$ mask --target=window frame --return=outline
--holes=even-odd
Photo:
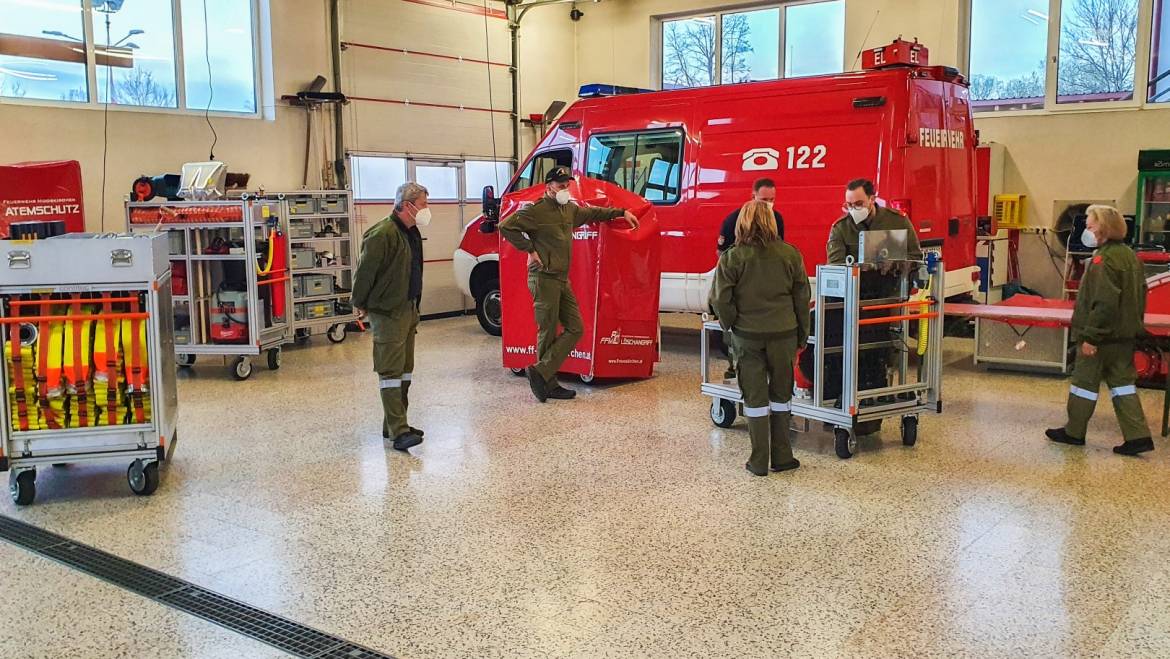
[[[253,90],[256,106],[254,112],[239,112],[193,108],[186,107],[186,86],[182,30],[182,0],[171,0],[174,53],[176,108],[108,103],[99,102],[99,90],[96,60],[96,39],[94,29],[95,12],[92,0],[81,0],[82,28],[86,58],[85,64],[89,98],[86,102],[39,99],[30,99],[0,96],[0,105],[30,106],[103,111],[107,109],[122,112],[140,112],[186,116],[209,116],[219,118],[258,119],[264,117],[264,106],[268,90],[265,83],[264,66],[266,61],[262,47],[262,38],[264,34],[261,24],[269,15],[265,4],[270,0],[248,0],[251,7],[251,39],[253,55]]]
[[[670,200],[646,200],[654,206],[675,206],[683,201],[684,193],[683,169],[686,163],[686,155],[687,135],[685,127],[681,126],[640,130],[631,130],[590,133],[584,141],[584,155],[581,171],[583,177],[615,185],[616,183],[603,179],[591,177],[588,170],[588,156],[590,145],[594,139],[606,137],[635,137],[635,158],[637,154],[638,137],[650,135],[677,134],[679,142],[679,179],[677,198]],[[633,194],[637,192],[629,191]]]
[[[777,63],[777,77],[769,80],[797,79],[810,76],[798,76],[788,77],[784,75],[785,68],[787,7],[821,4],[838,0],[791,0],[786,2],[770,2],[757,5],[739,6],[701,10],[692,10],[680,13],[653,16],[650,44],[656,54],[651,59],[651,78],[659,91],[664,89],[664,75],[663,51],[665,44],[665,28],[667,23],[674,21],[710,17],[714,19],[715,27],[714,39],[716,44],[714,69],[716,78],[709,87],[746,83],[726,83],[722,82],[723,72],[723,51],[722,34],[724,17],[733,15],[773,9],[778,9],[777,38],[778,42]],[[842,59],[844,72],[846,58],[843,52]],[[683,88],[678,89],[693,89],[702,87]],[[846,27],[842,24],[843,34]]]
[[[1042,107],[1033,109],[981,110],[973,113],[975,117],[1002,117],[1052,114],[1108,112],[1134,110],[1151,110],[1170,109],[1170,102],[1149,102],[1148,97],[1148,86],[1151,61],[1154,15],[1154,0],[1136,0],[1138,4],[1134,74],[1133,97],[1129,100],[1084,102],[1080,103],[1058,103],[1061,27],[1063,0],[1048,0],[1049,13],[1045,63],[1045,94]],[[971,36],[974,0],[966,0],[961,6],[962,15],[959,24],[959,43],[963,69],[970,75],[972,41]]]

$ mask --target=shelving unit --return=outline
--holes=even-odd
[[[338,343],[346,339],[348,325],[357,319],[349,303],[357,257],[354,245],[351,193],[345,189],[267,193],[267,198],[277,197],[283,203],[289,223],[289,259],[292,282],[294,311],[292,325],[296,339],[307,339],[314,334],[324,332],[331,342]],[[294,252],[313,250],[312,266],[300,268],[301,259],[294,263]]]
[[[288,235],[288,215],[282,202],[245,195],[239,199],[201,202],[126,202],[127,227],[131,233],[165,233],[168,237],[170,264],[179,283],[172,302],[175,321],[175,350],[179,366],[191,367],[199,356],[221,356],[230,363],[230,372],[237,380],[247,379],[253,373],[251,358],[265,353],[269,369],[280,368],[282,346],[293,340],[292,278],[282,265],[264,274],[258,270],[266,264],[271,230]],[[287,258],[287,242],[277,241],[273,248]],[[236,253],[221,253],[225,249]]]

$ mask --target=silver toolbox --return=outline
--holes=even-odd
[[[327,196],[319,199],[319,212],[325,214],[341,214],[347,212],[346,197],[342,196]]]
[[[315,267],[316,263],[315,258],[315,250],[311,248],[293,248],[291,251],[291,269],[296,270],[309,269]]]
[[[335,314],[335,304],[331,301],[320,301],[318,302],[308,302],[296,303],[294,306],[294,318],[299,321],[333,317]]]
[[[97,238],[95,234],[67,234],[59,237],[35,241],[0,241],[0,269],[5,273],[0,282],[6,286],[39,286],[51,281],[60,286],[92,286],[96,291],[106,288],[105,284],[135,283],[154,280],[157,273],[169,272],[169,238],[164,234],[140,234],[129,236]]]
[[[309,215],[316,214],[318,210],[317,200],[312,197],[295,197],[288,200],[289,213],[294,216],[301,215]]]
[[[308,275],[296,275],[294,278],[294,297],[311,297],[334,294],[334,279],[332,275],[324,274],[312,274]]]
[[[311,220],[294,220],[289,222],[289,238],[293,240],[302,239],[309,239],[314,237],[313,224]]]

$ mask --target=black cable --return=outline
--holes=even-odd
[[[1057,263],[1057,259],[1058,255],[1056,254],[1047,240],[1046,233],[1037,232],[1036,234],[1042,243],[1048,253],[1050,261],[1062,282],[1062,287],[1065,275]]]
[[[108,130],[108,116],[109,106],[112,99],[112,68],[109,63],[109,52],[111,37],[111,23],[110,14],[106,13],[106,47],[107,64],[106,73],[106,95],[103,112],[103,153],[102,168],[101,219],[100,224],[102,233],[105,233],[107,172],[108,148],[109,143]]]
[[[484,0],[483,9],[483,19],[485,31],[485,65],[487,72],[489,115],[492,142],[493,172],[493,179],[495,183],[495,190],[497,195],[501,194],[498,176],[498,159],[493,90],[491,72],[489,13],[487,0]],[[512,70],[511,75],[518,76],[518,71]],[[519,108],[513,108],[513,112],[518,114]],[[514,154],[514,159],[519,160],[519,154]],[[515,130],[515,123],[513,129]]]
[[[209,161],[215,161],[214,149],[218,141],[218,136],[209,116],[210,110],[214,97],[214,89],[212,75],[212,68],[210,59],[209,22],[207,4],[207,0],[203,0],[203,21],[205,44],[205,58],[208,74],[209,98],[205,110],[205,120],[214,137],[209,152]]]

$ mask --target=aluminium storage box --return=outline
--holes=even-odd
[[[311,248],[293,248],[291,251],[291,268],[294,270],[312,269],[316,265],[315,250]]]

